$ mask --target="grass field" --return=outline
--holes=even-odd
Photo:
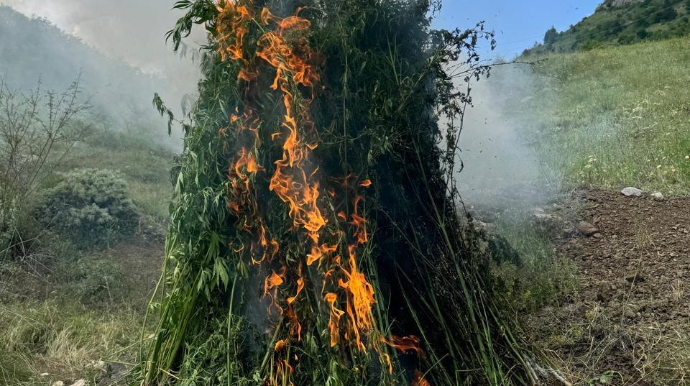
[[[687,195],[690,191],[690,90],[687,86],[690,82],[690,38],[598,49],[570,54],[556,54],[546,57],[533,68],[538,76],[536,93],[527,106],[539,116],[527,133],[544,163],[561,175],[567,187],[588,186],[618,189],[627,186],[635,186],[647,191],[658,190],[667,195]]]
[[[58,380],[68,384],[82,378],[93,386],[110,371],[120,372],[136,359],[145,308],[159,274],[163,251],[162,235],[165,229],[172,188],[170,177],[173,154],[167,147],[143,139],[141,133],[129,132],[97,131],[75,145],[53,175],[46,180],[43,188],[49,188],[61,179],[61,173],[84,168],[110,169],[116,171],[128,182],[129,194],[140,212],[147,231],[136,230],[134,235],[100,250],[82,249],[54,232],[38,229],[30,232],[37,241],[26,255],[17,260],[0,262],[0,385],[15,386],[51,385]]]

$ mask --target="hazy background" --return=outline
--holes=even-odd
[[[544,203],[554,198],[560,187],[560,180],[539,157],[534,147],[530,145],[530,136],[535,132],[534,128],[542,124],[549,106],[540,106],[539,110],[530,105],[535,93],[551,92],[534,73],[529,65],[519,64],[496,66],[488,79],[483,78],[479,81],[474,81],[472,89],[473,106],[468,108],[465,117],[465,124],[460,138],[461,158],[464,164],[464,170],[458,174],[459,188],[464,200],[471,205],[500,206],[507,208],[517,206],[533,207]]]
[[[166,132],[166,121],[157,115],[151,104],[153,93],[158,92],[169,106],[179,114],[181,101],[186,94],[194,95],[200,74],[197,65],[190,56],[177,56],[165,42],[165,33],[172,28],[182,11],[171,11],[173,2],[166,0],[53,0],[49,1],[27,0],[0,0],[0,23],[0,56],[13,59],[0,62],[0,75],[10,87],[26,90],[36,87],[40,78],[43,89],[63,90],[80,74],[84,98],[90,98],[94,113],[102,126],[115,129],[145,131],[151,138],[175,149],[180,149],[182,133],[177,129],[169,139]],[[196,50],[205,36],[200,31],[188,40],[190,53]]]
[[[85,43],[111,58],[119,59],[149,75],[153,75],[169,80],[181,80],[175,86],[181,90],[194,91],[194,82],[187,84],[184,80],[199,78],[196,67],[188,60],[180,60],[164,42],[164,34],[173,27],[175,22],[185,12],[171,9],[175,1],[167,0],[42,0],[0,0],[0,4],[5,4],[28,16],[33,15],[47,19],[56,26],[69,34],[79,38]]]
[[[6,7],[0,9],[0,55],[13,60],[0,62],[0,74],[13,86],[28,89],[35,86],[39,77],[46,88],[63,89],[81,72],[86,95],[90,96],[97,112],[103,115],[102,124],[109,127],[145,130],[155,139],[173,148],[180,148],[182,133],[177,129],[170,139],[165,133],[165,120],[159,117],[151,106],[152,94],[158,91],[169,106],[179,114],[182,97],[195,94],[200,72],[191,58],[178,56],[166,45],[164,35],[184,12],[170,9],[174,2],[170,0],[50,0],[0,0],[0,4],[4,4],[21,13],[17,13]],[[533,91],[533,81],[530,68],[522,66],[504,66],[495,69],[491,78],[481,80],[473,86],[474,107],[469,109],[460,143],[465,170],[459,177],[463,195],[471,203],[502,201],[510,197],[529,202],[543,202],[554,182],[545,180],[543,168],[523,137],[524,125],[538,122],[539,117],[519,106]],[[492,53],[485,44],[482,50],[487,59],[499,53],[515,54],[543,37],[543,31],[556,22],[562,29],[589,13],[596,6],[597,0],[548,2],[538,1],[523,5],[505,1],[494,0],[487,2],[447,1],[433,27],[441,28],[467,27],[485,19],[489,30],[500,24],[501,30],[497,31],[498,49]],[[196,51],[205,38],[200,30],[187,41],[190,53]],[[33,21],[34,28],[20,28],[22,16],[46,19]],[[523,12],[529,23],[523,23],[512,17],[517,12]]]

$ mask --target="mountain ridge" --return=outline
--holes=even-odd
[[[606,0],[596,8],[595,12],[564,31],[558,31],[553,27],[546,32],[542,43],[538,43],[523,52],[522,57],[545,54],[553,52],[570,52],[580,50],[586,50],[602,46],[631,44],[648,40],[659,40],[690,35],[690,0]]]

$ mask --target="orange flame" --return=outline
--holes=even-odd
[[[391,347],[396,349],[403,353],[406,353],[410,351],[414,351],[419,357],[424,357],[424,353],[420,346],[420,339],[417,337],[412,335],[403,337],[399,337],[392,335],[390,340],[385,339],[384,337],[380,337],[380,341]]]
[[[350,318],[350,325],[356,341],[357,345],[362,351],[367,351],[361,340],[360,332],[368,333],[372,327],[372,317],[371,310],[372,306],[375,302],[373,286],[366,280],[365,275],[358,271],[355,254],[355,245],[348,246],[350,271],[344,270],[347,280],[339,279],[338,284],[340,287],[348,291],[346,306],[347,313]]]
[[[430,386],[430,384],[424,377],[420,370],[416,369],[414,375],[415,377],[411,384],[411,386]]]
[[[249,9],[244,6],[238,6],[232,1],[225,1],[216,6],[219,12],[216,24],[217,39],[222,60],[230,59],[235,60],[242,59],[243,55],[243,39],[248,30],[248,23],[253,17]]]
[[[329,304],[331,309],[329,323],[328,322],[330,333],[331,343],[331,347],[335,346],[340,342],[339,325],[340,319],[345,312],[341,310],[334,305],[337,300],[337,295],[334,293],[327,293],[324,298],[327,303]]]
[[[311,49],[307,35],[311,25],[310,21],[299,16],[300,8],[293,15],[283,18],[276,16],[267,7],[261,10],[258,21],[264,25],[254,58],[245,51],[244,40],[256,15],[246,6],[237,4],[248,1],[219,1],[216,33],[221,59],[237,61],[241,65],[237,77],[249,83],[248,87],[258,84],[260,62],[276,70],[271,89],[281,93],[284,113],[279,131],[269,134],[272,141],[282,140],[282,155],[274,164],[275,169],[269,180],[269,188],[286,206],[295,231],[301,229],[312,243],[305,257],[306,266],[320,272],[323,283],[324,300],[330,308],[328,324],[332,348],[340,343],[355,344],[360,351],[367,351],[366,343],[375,327],[371,309],[376,302],[374,288],[358,268],[357,249],[368,242],[367,221],[360,208],[364,200],[362,195],[356,194],[353,202],[347,202],[353,209],[327,215],[340,219],[329,233],[323,234],[328,222],[321,209],[336,206],[319,206],[325,200],[337,200],[336,190],[327,188],[325,197],[321,193],[318,166],[309,158],[320,142],[309,110],[311,99],[304,99],[302,88],[307,88],[314,99],[314,87],[321,80],[316,68],[317,54]],[[229,188],[228,208],[238,217],[239,228],[246,230],[252,237],[249,250],[253,264],[266,263],[268,270],[276,264],[273,260],[279,250],[279,244],[270,238],[260,214],[253,183],[265,169],[259,164],[260,118],[253,112],[251,99],[247,98],[241,115],[238,108],[230,117],[230,125],[236,129],[235,138],[241,148],[228,168]],[[292,263],[283,256],[281,270],[272,272],[264,281],[264,295],[270,298],[269,312],[274,305],[289,326],[290,336],[276,342],[274,352],[285,352],[292,339],[301,340],[302,327],[296,312],[296,306],[306,285],[302,262]],[[272,373],[266,380],[269,385],[289,384],[293,369],[289,358],[275,361]],[[411,350],[423,355],[415,337],[393,338],[389,341],[381,337],[383,342],[404,352]],[[373,184],[368,178],[357,183],[358,176],[350,174],[341,179],[344,189],[368,188]],[[287,282],[296,284],[294,295],[278,300],[279,288]],[[384,352],[381,356],[382,362],[392,374],[391,357]],[[347,249],[347,260],[343,262],[341,255],[331,256],[337,251]],[[323,243],[319,240],[330,235],[338,240],[334,243]],[[229,136],[227,127],[218,130],[223,139]],[[244,243],[233,249],[238,253],[245,251]],[[377,350],[378,341],[369,341],[370,346]],[[421,382],[416,386],[429,386],[420,375]],[[348,226],[349,231],[341,230],[340,226]],[[348,320],[340,325],[345,314]],[[227,151],[227,141],[222,146]]]
[[[278,352],[288,345],[288,341],[285,339],[281,340],[279,340],[275,345],[275,351]]]

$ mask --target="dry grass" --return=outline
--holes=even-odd
[[[43,385],[58,381],[69,381],[79,378],[94,378],[103,374],[92,365],[101,360],[106,362],[111,361],[132,360],[136,348],[134,344],[140,331],[140,316],[134,312],[125,308],[106,312],[93,312],[76,305],[62,304],[54,301],[0,304],[0,349],[4,354],[0,361],[0,384],[13,385]]]

